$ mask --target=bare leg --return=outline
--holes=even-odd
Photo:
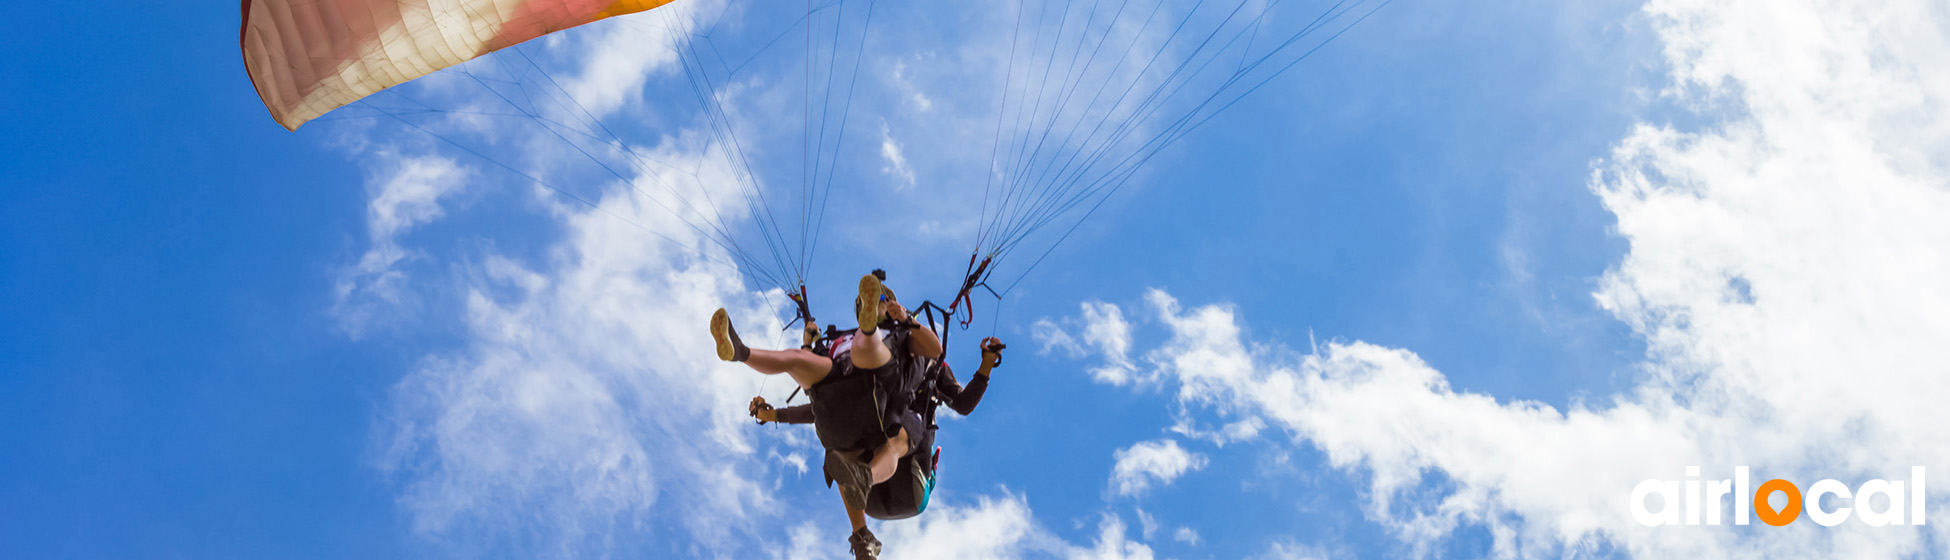
[[[907,449],[908,445],[908,435],[904,428],[899,431],[895,437],[891,438],[878,449],[869,466],[874,485],[890,480],[897,468],[899,460]]]
[[[800,349],[788,350],[767,350],[754,348],[749,350],[749,356],[744,363],[760,373],[769,374],[787,373],[802,387],[808,388],[822,380],[831,371],[832,361],[810,351]]]
[[[863,510],[854,508],[850,506],[846,506],[846,510],[849,520],[854,531],[857,531],[866,526],[866,517]],[[840,490],[843,495],[846,491],[844,486],[840,486]]]
[[[859,369],[873,369],[881,367],[892,360],[892,353],[880,337],[879,333],[856,333],[850,354],[852,365]]]
[[[856,558],[877,558],[881,550],[881,544],[866,527],[866,516],[862,510],[848,506],[847,511],[853,531],[848,540],[851,550]],[[846,489],[842,487],[841,492],[845,495]]]

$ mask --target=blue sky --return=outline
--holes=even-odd
[[[1399,0],[1153,160],[1001,302],[977,296],[980,319],[948,359],[972,372],[967,342],[992,330],[1013,348],[980,410],[942,423],[943,481],[927,516],[876,526],[893,557],[947,557],[942,548],[981,542],[977,556],[1104,558],[1837,554],[1872,536],[1886,554],[1946,555],[1941,529],[1798,528],[1786,538],[1730,528],[1639,528],[1622,505],[1634,481],[1746,464],[1799,479],[1901,477],[1910,464],[1949,467],[1940,436],[1904,430],[1944,420],[1929,342],[1942,336],[1944,246],[1946,87],[1919,71],[1944,54],[1942,9],[1899,2],[1867,8],[1519,1],[1481,5]],[[0,538],[27,557],[530,557],[534,556],[839,557],[845,527],[806,429],[750,426],[741,403],[754,393],[782,401],[790,384],[711,360],[705,317],[723,304],[761,346],[778,346],[781,301],[603,171],[523,121],[438,114],[414,120],[607,208],[599,213],[425,133],[355,106],[292,134],[270,120],[242,70],[234,4],[195,7],[131,6],[95,13],[19,4],[2,72],[0,105],[11,108],[0,143],[0,317]],[[881,266],[905,301],[948,299],[968,257],[1012,13],[985,5],[877,4],[817,261],[807,284],[822,318],[841,318],[851,280]],[[519,50],[591,96],[620,93],[601,113],[633,146],[712,178],[697,111],[652,13],[564,32]],[[695,7],[724,58],[753,61],[722,88],[768,185],[797,174],[803,44],[760,48],[800,15],[734,3]],[[490,107],[493,93],[450,70],[401,88],[400,94],[450,107]],[[491,78],[520,60],[506,51],[464,67]],[[648,235],[623,215],[688,244]]]

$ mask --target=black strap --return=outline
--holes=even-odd
[[[937,379],[945,360],[937,360],[923,372],[924,378],[920,385],[921,397],[917,402],[926,403],[923,413],[925,429],[931,430],[937,429],[936,418],[936,410],[941,403],[937,389]]]

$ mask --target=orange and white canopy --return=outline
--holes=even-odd
[[[672,0],[243,0],[242,48],[245,65],[255,87],[276,121],[292,131],[306,122],[379,91],[508,46],[604,18],[649,10],[666,4]]]

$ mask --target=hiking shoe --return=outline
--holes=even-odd
[[[862,277],[859,284],[859,294],[856,299],[856,312],[858,316],[859,333],[872,334],[876,329],[881,317],[880,304],[885,289],[881,281],[876,275],[869,274]]]
[[[868,493],[872,485],[872,476],[869,466],[838,451],[829,450],[826,455],[824,469],[826,476],[839,485],[843,500],[848,508],[863,511]]]
[[[877,560],[882,545],[866,527],[862,527],[849,536],[848,540],[856,560]]]
[[[711,321],[711,331],[715,341],[717,355],[722,360],[726,361],[743,362],[749,357],[749,350],[742,342],[735,331],[725,309],[719,308],[713,315]]]

